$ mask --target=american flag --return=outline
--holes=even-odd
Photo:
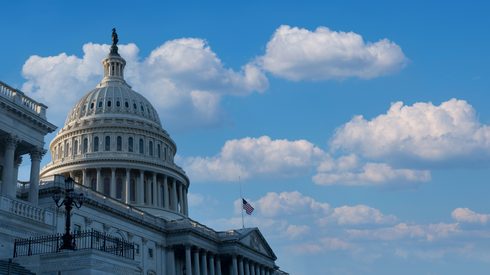
[[[244,210],[245,210],[248,215],[251,215],[254,210],[254,209],[251,204],[249,204],[246,200],[242,198],[242,206]]]

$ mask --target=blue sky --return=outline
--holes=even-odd
[[[259,226],[278,256],[277,264],[292,274],[486,274],[490,271],[490,205],[488,201],[490,168],[490,113],[489,108],[490,72],[489,5],[477,0],[470,4],[417,1],[398,3],[391,1],[300,1],[247,1],[239,4],[224,2],[151,2],[87,1],[72,3],[57,1],[18,1],[3,4],[0,51],[0,79],[48,105],[48,118],[61,128],[69,108],[101,79],[101,59],[107,52],[112,26],[118,29],[121,53],[127,61],[126,78],[130,85],[153,102],[164,125],[178,145],[178,162],[189,174],[191,182],[191,217],[218,230],[241,226],[238,177],[242,183],[244,195],[257,210],[245,220],[246,226]],[[29,161],[23,161],[20,177],[28,178]],[[58,104],[61,95],[67,103]]]

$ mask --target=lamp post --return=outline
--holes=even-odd
[[[60,203],[61,197],[61,193],[58,189],[53,195],[53,198],[58,208],[65,206],[66,213],[65,226],[65,232],[62,238],[62,244],[60,249],[64,249],[75,250],[75,241],[70,233],[71,219],[71,211],[73,208],[73,206],[80,208],[83,203],[84,197],[83,193],[74,193],[74,181],[71,177],[67,177],[65,180],[64,198]]]

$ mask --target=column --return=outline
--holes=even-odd
[[[195,272],[191,274],[195,275],[200,275],[200,271],[199,256],[199,250],[197,249],[195,250],[194,251],[194,269],[192,270]]]
[[[203,251],[201,255],[201,262],[202,270],[201,274],[203,275],[207,275],[207,252],[205,251]]]
[[[178,182],[178,191],[179,201],[180,209],[178,209],[181,214],[184,214],[183,207],[183,196],[182,183],[180,182]]]
[[[232,255],[232,275],[238,275],[237,259],[237,256],[236,255]]]
[[[184,193],[183,197],[184,201],[184,213],[187,217],[188,215],[188,208],[187,193],[187,188],[184,188]]]
[[[128,204],[130,203],[130,169],[126,168],[125,188],[125,203]]]
[[[16,179],[16,187],[17,189],[18,175],[18,169],[22,162],[22,156],[18,155],[16,156],[14,156],[14,166],[13,179]]]
[[[97,168],[96,171],[96,190],[97,192],[101,192],[102,194],[103,190],[103,186],[101,178],[101,168]]]
[[[17,146],[18,140],[16,137],[9,135],[6,140],[5,145],[3,175],[4,175],[3,179],[2,194],[15,198],[16,196],[16,187],[17,179],[14,179],[13,176],[14,172],[15,150]]]
[[[244,268],[243,261],[243,257],[240,257],[238,260],[238,265],[239,275],[244,275]]]
[[[152,180],[153,188],[152,197],[153,203],[151,204],[155,207],[158,207],[158,189],[157,180],[157,176],[155,172],[153,172],[153,176]]]
[[[89,186],[89,182],[87,182],[87,178],[86,169],[82,169],[82,184],[85,186]]]
[[[174,250],[171,246],[167,254],[168,256],[168,261],[167,269],[168,275],[176,275],[176,274],[175,255]]]
[[[144,171],[142,170],[140,170],[139,184],[138,185],[136,189],[137,189],[136,199],[137,199],[136,203],[139,204],[143,204],[144,202]]]
[[[252,261],[250,264],[250,271],[251,275],[256,275],[255,270],[255,265]]]
[[[169,201],[168,183],[167,180],[168,178],[165,174],[164,177],[164,184],[163,188],[164,198],[164,205],[165,209],[169,209],[170,208]]]
[[[209,264],[210,274],[208,275],[215,275],[215,270],[214,255],[212,254],[210,254],[209,259]]]
[[[193,273],[192,274],[191,257],[191,247],[188,245],[186,245],[185,248],[185,260],[186,274],[192,275]]]
[[[176,179],[173,179],[172,177],[172,197],[171,202],[172,206],[172,210],[177,211],[177,194],[176,183]]]
[[[249,263],[247,259],[245,262],[245,268],[244,266],[245,270],[245,275],[250,275]]]
[[[216,260],[216,275],[222,275],[221,268],[221,264],[220,257],[221,256],[217,255]]]
[[[256,275],[260,275],[260,268],[258,264],[255,264],[255,273]]]
[[[116,198],[116,181],[115,172],[115,168],[111,168],[111,174],[110,191],[110,195],[112,198]]]
[[[43,149],[41,148],[37,148],[30,152],[31,161],[30,180],[29,200],[32,204],[37,205],[38,203],[39,185],[39,181],[40,163],[43,153]]]

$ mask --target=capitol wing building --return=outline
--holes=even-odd
[[[216,231],[189,218],[187,198],[190,182],[184,170],[173,162],[178,146],[163,128],[158,115],[148,99],[131,89],[124,79],[125,60],[118,54],[117,35],[113,31],[113,42],[109,55],[103,60],[104,76],[99,84],[80,99],[68,114],[65,124],[48,146],[52,161],[40,170],[40,162],[44,153],[44,136],[57,128],[46,120],[46,106],[26,96],[20,91],[0,81],[0,274],[130,274],[207,275],[262,275],[285,274],[275,263],[277,258],[258,228],[247,228],[224,231]],[[30,179],[27,183],[18,181],[18,167],[27,155],[31,162]]]

